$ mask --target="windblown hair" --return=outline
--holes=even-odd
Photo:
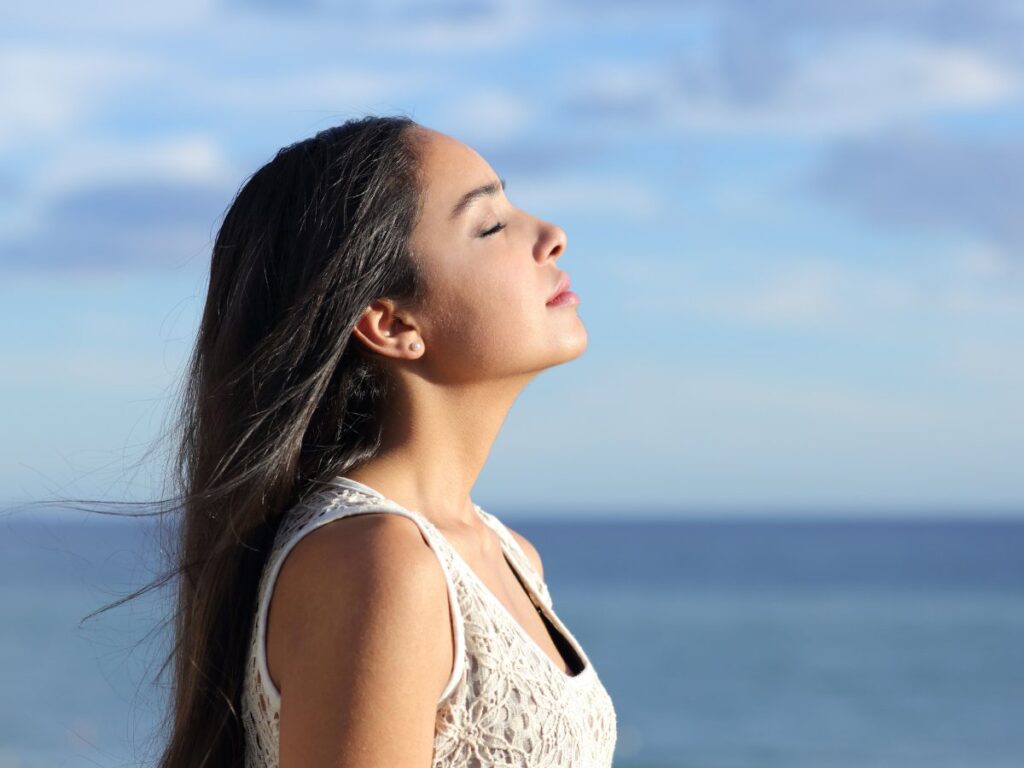
[[[168,479],[176,493],[158,503],[158,514],[174,523],[168,568],[155,582],[101,610],[106,610],[169,582],[174,588],[173,643],[160,671],[172,667],[169,708],[159,768],[226,768],[244,765],[245,737],[240,707],[259,578],[283,514],[334,475],[344,474],[374,456],[380,448],[382,415],[394,386],[379,358],[351,335],[356,320],[373,300],[384,297],[413,306],[422,300],[422,277],[410,252],[409,235],[422,210],[422,191],[414,121],[405,116],[370,116],[352,120],[283,148],[244,182],[226,212],[213,244],[208,294],[178,405],[174,434],[178,444]]]

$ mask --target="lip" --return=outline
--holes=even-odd
[[[568,273],[562,272],[553,294],[549,298],[545,304],[549,304],[555,300],[560,295],[568,290],[570,286],[570,281]]]

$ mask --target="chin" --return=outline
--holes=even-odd
[[[538,372],[567,363],[581,356],[588,346],[588,334],[581,321],[560,329],[548,339],[541,349],[537,349],[535,354],[530,355],[534,362],[527,365],[529,370]]]
[[[561,347],[561,359],[557,362],[562,363],[570,361],[580,357],[587,348],[589,339],[586,330],[580,322],[580,329],[579,333],[572,336],[564,338]]]

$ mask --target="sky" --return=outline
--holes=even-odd
[[[700,1],[453,0],[355,3],[182,0],[166,3],[0,0],[0,500],[7,504],[47,497],[143,500],[163,491],[170,412],[203,306],[210,248],[220,218],[242,181],[281,147],[360,114],[403,114],[471,145],[506,179],[512,204],[561,226],[569,238],[559,266],[570,273],[590,342],[582,357],[538,375],[514,404],[472,495],[485,509],[618,516],[768,514],[1024,515],[1024,48],[1024,4],[1009,1],[865,0],[856,3]]]

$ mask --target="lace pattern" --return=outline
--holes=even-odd
[[[584,666],[577,675],[569,675],[549,657],[472,570],[443,535],[424,515],[404,508],[361,483],[340,476],[330,481],[332,487],[290,510],[282,522],[261,577],[258,608],[254,619],[242,706],[246,737],[246,768],[274,768],[278,767],[280,698],[266,668],[265,625],[273,584],[288,552],[306,534],[323,524],[354,514],[389,512],[405,516],[417,523],[438,558],[446,580],[454,620],[455,656],[452,672],[437,705],[432,768],[512,766],[528,768],[610,768],[617,736],[614,705],[581,645],[556,615],[548,588],[510,532],[497,517],[474,505],[484,522],[497,533],[505,555],[547,617],[576,651]]]

